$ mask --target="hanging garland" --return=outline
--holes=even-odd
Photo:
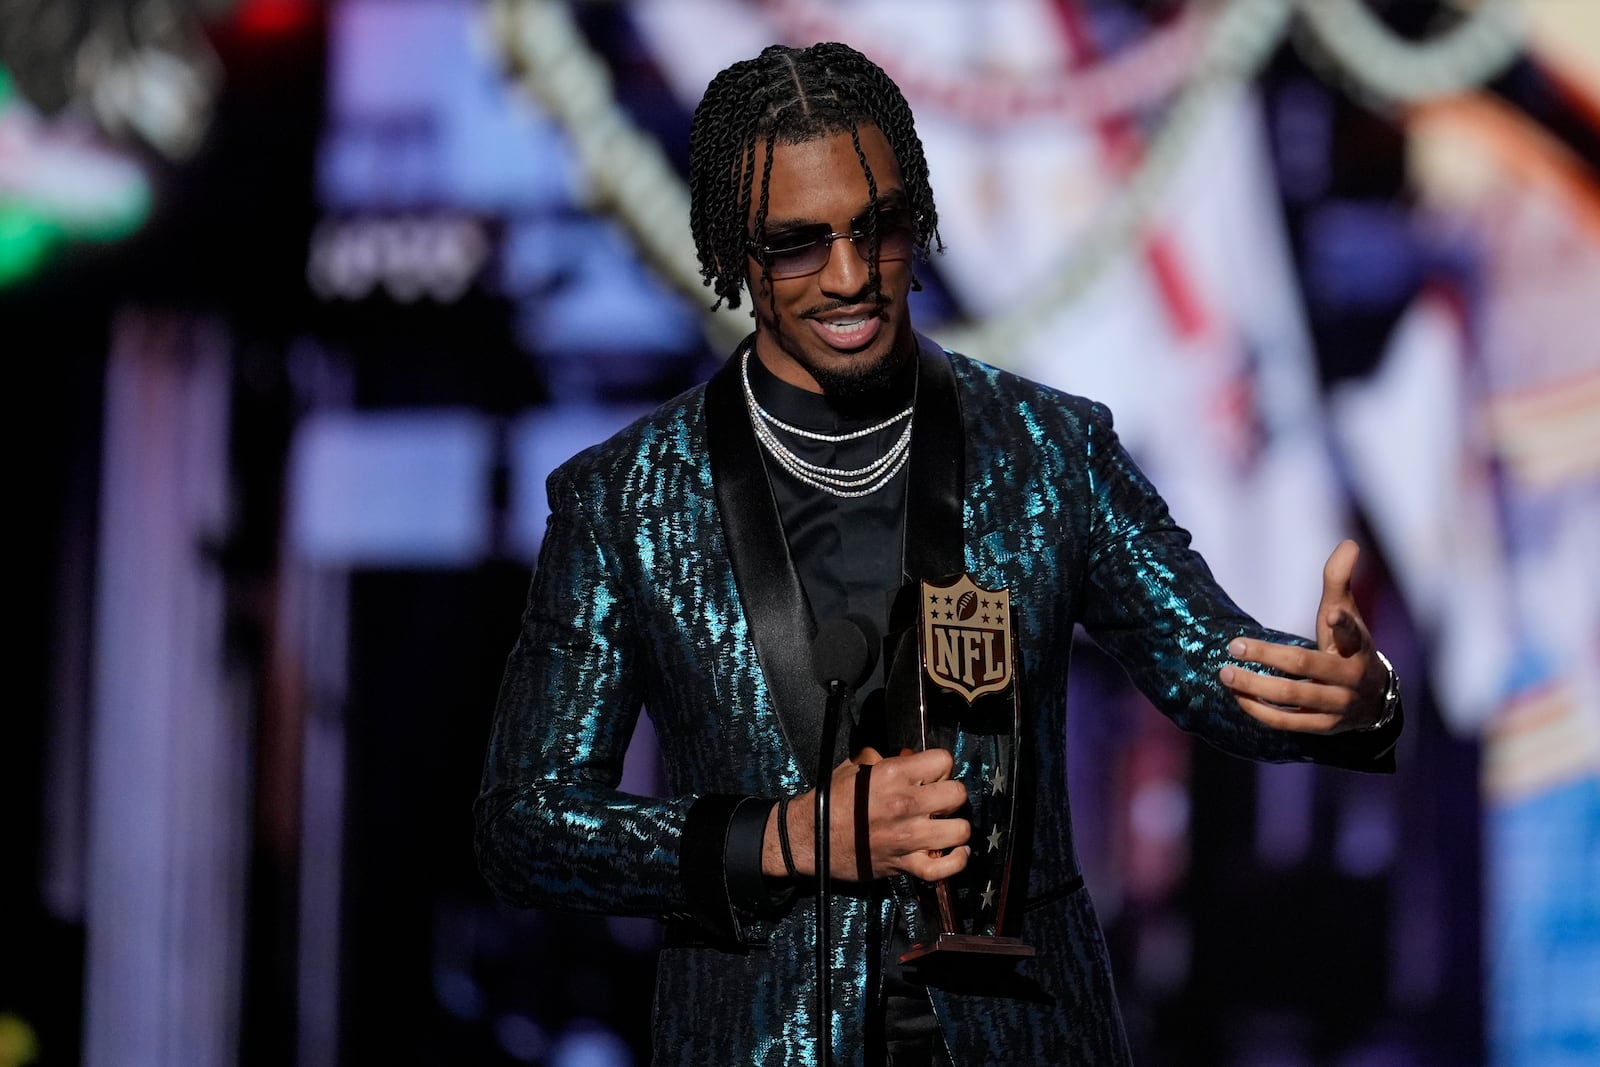
[[[1191,73],[1121,195],[1090,225],[1057,275],[1019,308],[970,326],[939,331],[945,343],[1003,365],[1126,252],[1155,213],[1161,196],[1220,89],[1249,82],[1288,34],[1298,15],[1330,62],[1366,97],[1390,103],[1410,103],[1472,89],[1502,71],[1523,46],[1523,29],[1512,8],[1517,0],[1485,0],[1472,15],[1439,40],[1419,43],[1400,39],[1357,0],[1220,0]],[[686,240],[689,191],[654,140],[634,126],[615,102],[610,74],[559,0],[490,0],[490,27],[516,77],[566,133],[587,181],[588,207],[614,215],[629,231],[647,262],[669,283],[704,306],[706,295],[693,249]],[[706,333],[714,348],[728,351],[750,328],[748,313],[725,311],[705,315]],[[1014,110],[1027,113],[1036,102],[1018,96]]]
[[[491,28],[520,82],[567,135],[587,182],[588,208],[612,214],[626,227],[644,258],[666,281],[705,308],[709,303],[692,245],[688,240],[689,192],[655,140],[640,131],[616,104],[610,75],[602,59],[592,50],[564,4],[550,0],[494,0],[488,7]],[[705,330],[715,350],[729,350],[752,329],[747,314],[735,311],[705,312]]]
[[[1087,68],[1021,75],[998,72],[978,78],[949,74],[937,63],[914,64],[896,55],[892,45],[864,37],[859,30],[831,13],[838,9],[826,4],[771,0],[763,8],[792,43],[848,39],[876,60],[919,110],[934,109],[948,117],[988,126],[1040,116],[1087,125],[1140,111],[1168,98],[1188,80],[1201,54],[1212,22],[1213,4],[1192,4],[1168,25],[1156,28],[1135,44]],[[971,11],[981,18],[983,8],[974,4]]]
[[[1118,198],[1091,223],[1059,273],[1021,306],[1002,315],[967,327],[940,331],[942,342],[957,350],[982,354],[982,359],[1012,363],[1026,342],[1087,290],[1112,262],[1122,257],[1154,214],[1160,197],[1219,90],[1251,79],[1286,33],[1294,8],[1281,0],[1231,0],[1216,19],[1196,71],[1148,145],[1143,159]]]
[[[1500,74],[1521,53],[1526,33],[1517,0],[1483,0],[1459,24],[1435,40],[1414,43],[1397,35],[1379,20],[1361,0],[1300,0],[1302,22],[1315,45],[1306,58],[1316,63],[1318,50],[1333,67],[1332,72],[1367,102],[1383,105],[1407,105],[1473,90]]]

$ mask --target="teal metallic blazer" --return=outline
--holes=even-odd
[[[808,653],[814,629],[731,361],[712,378],[557,469],[548,480],[551,515],[518,639],[507,664],[475,814],[479,867],[496,894],[510,904],[659,917],[669,925],[654,1001],[655,1061],[662,1064],[814,1064],[813,897],[799,892],[757,915],[733,904],[723,850],[734,811],[745,798],[791,795],[811,787],[824,691],[812,681]],[[1108,1064],[1128,1059],[1106,948],[1074,852],[1065,774],[1067,676],[1074,623],[1081,623],[1173,723],[1236,755],[1267,761],[1311,760],[1362,770],[1391,771],[1399,717],[1383,730],[1321,738],[1277,732],[1244,715],[1215,679],[1232,637],[1286,638],[1257,625],[1223,594],[1156,492],[1118,443],[1107,408],[1000,371],[921,340],[907,504],[903,572],[914,579],[967,570],[981,586],[1012,590],[1034,799],[1025,878],[1013,878],[1012,930],[1038,952],[1000,973],[949,974],[932,983],[929,995],[954,1064]],[[835,884],[832,1028],[835,1063],[862,1064],[868,1056],[892,908],[906,908],[915,939],[924,922],[905,886]],[[619,792],[624,753],[642,707],[648,709],[665,763],[666,797]],[[972,746],[955,744],[956,774],[983,788]]]

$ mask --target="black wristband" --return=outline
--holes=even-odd
[[[788,807],[793,797],[785,796],[778,806],[778,835],[782,858],[787,876],[792,878],[797,876],[797,870],[794,860],[789,835],[787,816]]]
[[[872,881],[872,865],[870,839],[869,801],[871,772],[874,767],[870,764],[863,764],[858,769],[854,785],[854,824],[857,879],[861,882]]]

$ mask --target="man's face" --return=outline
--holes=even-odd
[[[771,300],[763,288],[763,268],[757,257],[747,259],[748,280],[757,319],[756,354],[778,378],[809,391],[848,395],[883,383],[915,351],[906,301],[911,285],[913,263],[909,252],[882,247],[877,293],[869,288],[868,242],[859,251],[850,239],[832,241],[825,263],[815,272],[796,277],[770,277]],[[795,144],[775,144],[770,175],[765,245],[780,248],[806,229],[848,234],[866,217],[871,203],[866,178],[847,131]],[[896,157],[879,128],[865,124],[858,131],[860,144],[877,186],[881,231],[888,211],[908,212],[909,207]],[[758,143],[754,157],[759,167],[765,147]],[[746,228],[754,232],[754,205]]]

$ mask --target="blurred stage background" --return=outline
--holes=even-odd
[[[544,524],[543,477],[557,461],[708,374],[750,320],[706,313],[686,227],[688,114],[713,71],[770,43],[842,39],[873,55],[906,89],[927,146],[949,251],[922,271],[916,323],[948,346],[1111,404],[1122,433],[1234,596],[1271,626],[1310,627],[1323,558],[1342,535],[1360,538],[1362,608],[1406,683],[1408,727],[1392,780],[1230,761],[1172,730],[1086,642],[1076,658],[1070,779],[1082,858],[1106,926],[1138,1062],[1152,1064],[1597,1064],[1600,1055],[1600,5],[1587,0],[959,0],[549,2],[528,0],[0,0],[0,346],[13,385],[17,695],[0,734],[0,1064],[643,1064],[656,925],[502,909],[474,872],[469,815],[494,698]],[[627,788],[648,793],[658,778],[647,726],[632,753]]]

